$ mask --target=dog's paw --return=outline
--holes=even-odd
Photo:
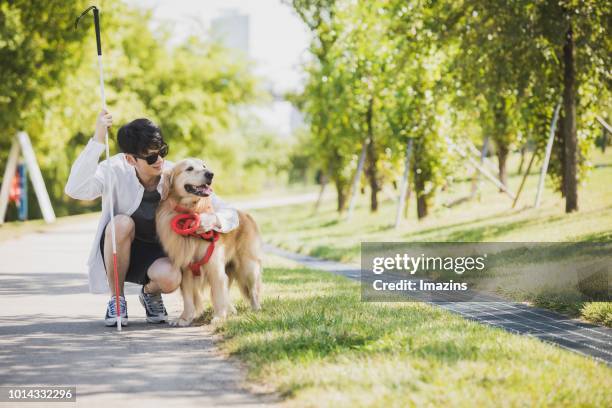
[[[188,320],[183,318],[179,318],[172,320],[169,322],[170,326],[175,327],[186,327],[191,325],[192,320]]]
[[[260,301],[252,301],[251,304],[251,308],[253,311],[257,311],[261,310],[261,306],[259,302]]]

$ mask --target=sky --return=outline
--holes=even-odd
[[[307,49],[310,39],[307,28],[288,5],[278,0],[126,0],[129,4],[153,10],[154,23],[166,22],[172,23],[172,41],[178,42],[189,35],[206,33],[212,20],[230,9],[249,16],[250,32],[250,56],[255,62],[254,72],[270,81],[274,91],[279,93],[299,89],[304,80],[301,65],[308,57]]]

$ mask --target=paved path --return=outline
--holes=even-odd
[[[308,202],[315,202],[319,196],[319,192],[313,192],[311,193],[307,193],[295,195],[277,197],[254,199],[255,200],[240,201],[233,203],[238,209],[246,211],[251,210],[284,206],[300,204]],[[330,188],[327,188],[322,199],[330,198],[334,193]]]
[[[0,385],[77,385],[77,406],[89,407],[108,406],[152,407],[163,406],[182,407],[257,406],[275,402],[275,397],[255,394],[244,389],[244,370],[232,359],[224,358],[215,346],[213,335],[207,326],[183,328],[146,324],[144,311],[137,299],[138,287],[129,283],[126,292],[130,325],[120,333],[102,324],[108,296],[89,294],[84,267],[98,219],[79,223],[60,225],[0,243]],[[169,314],[176,317],[181,312],[180,295],[176,293],[164,297]]]
[[[457,302],[450,299],[446,302],[439,301],[430,302],[469,319],[482,323],[499,327],[514,333],[532,336],[584,355],[590,356],[612,366],[612,329],[584,323],[547,310],[533,307],[519,303],[506,301],[498,297],[487,295],[479,295],[488,299],[478,302]],[[355,280],[360,280],[361,275],[360,266],[324,260],[287,251],[267,245],[266,252],[293,260],[308,267],[334,273]]]

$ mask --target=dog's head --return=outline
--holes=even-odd
[[[209,197],[213,191],[211,186],[214,174],[204,163],[201,159],[189,158],[180,161],[173,166],[175,167],[163,173],[162,200],[166,200],[169,197],[173,197],[177,202],[188,201],[196,202],[199,199]]]

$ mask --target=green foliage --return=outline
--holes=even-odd
[[[402,172],[401,163],[408,138],[413,138],[417,150],[412,167],[421,171],[412,175],[417,197],[432,196],[449,182],[457,159],[445,152],[443,138],[447,136],[460,143],[466,138],[479,145],[487,136],[493,140],[501,178],[505,182],[507,154],[529,142],[543,151],[554,108],[564,94],[564,72],[563,49],[570,24],[575,37],[576,102],[579,175],[582,179],[589,170],[588,156],[594,138],[602,131],[595,121],[595,114],[608,117],[611,80],[609,62],[612,49],[611,35],[612,7],[606,2],[590,1],[586,2],[543,0],[537,2],[522,0],[517,2],[472,0],[454,1],[433,1],[377,0],[369,2],[296,0],[290,3],[313,33],[311,52],[316,58],[306,66],[308,80],[302,94],[296,97],[296,105],[302,109],[310,126],[313,146],[318,153],[318,166],[332,175],[343,190],[355,172],[357,159],[364,139],[374,149],[368,154],[367,175],[374,174],[379,184],[397,180]],[[558,142],[549,168],[554,184],[561,189],[564,162],[563,145]],[[381,187],[370,181],[372,191]],[[367,119],[370,105],[372,118],[370,124]]]
[[[579,156],[580,172],[583,176],[588,169],[588,153],[596,133],[595,112],[603,113],[609,104],[611,77],[607,68],[611,47],[609,31],[612,10],[609,4],[598,2],[546,1],[534,2],[526,0],[512,3],[471,1],[453,3],[454,10],[448,13],[454,39],[449,41],[460,45],[461,52],[456,53],[450,70],[461,73],[457,76],[462,92],[468,97],[458,99],[466,109],[479,112],[485,134],[491,135],[496,142],[498,153],[500,149],[511,150],[528,139],[534,140],[541,151],[544,150],[554,107],[562,100],[564,75],[563,48],[568,27],[572,25],[576,39],[576,70],[578,82],[577,103]],[[563,139],[559,138],[551,160],[550,173],[558,190],[562,187],[563,161]]]
[[[608,302],[591,302],[586,304],[585,304],[581,310],[581,314],[587,319],[596,323],[605,325],[612,328],[612,304]]]
[[[138,117],[147,117],[158,123],[171,147],[169,160],[177,160],[191,155],[202,158],[219,170],[219,192],[252,191],[261,187],[267,176],[284,170],[283,166],[272,166],[270,156],[282,150],[271,135],[259,135],[255,149],[244,149],[252,140],[247,140],[246,132],[238,132],[241,105],[257,100],[263,94],[247,63],[216,44],[193,37],[172,48],[168,46],[163,29],[154,33],[150,27],[151,13],[127,6],[122,1],[103,1],[100,14],[107,104],[117,124],[111,131],[111,155],[118,150],[114,142],[115,133],[119,126]],[[83,211],[98,205],[73,201],[64,195],[63,190],[71,165],[90,137],[100,108],[99,82],[92,16],[82,19],[78,29],[74,30],[74,20],[87,5],[82,2],[15,2],[0,4],[0,72],[3,79],[0,89],[0,123],[3,135],[0,141],[0,158],[6,157],[12,136],[16,130],[26,130],[31,137],[42,172],[58,215]],[[267,159],[260,156],[264,149],[268,154]]]
[[[82,1],[67,2],[58,0],[48,1],[17,1],[0,3],[0,80],[0,128],[3,134],[1,148],[5,151],[7,143],[7,136],[22,128],[23,122],[37,116],[41,104],[40,95],[45,90],[63,83],[67,75],[81,62],[82,54],[79,43],[84,36],[84,32],[73,30],[74,19],[85,6],[86,2]]]

